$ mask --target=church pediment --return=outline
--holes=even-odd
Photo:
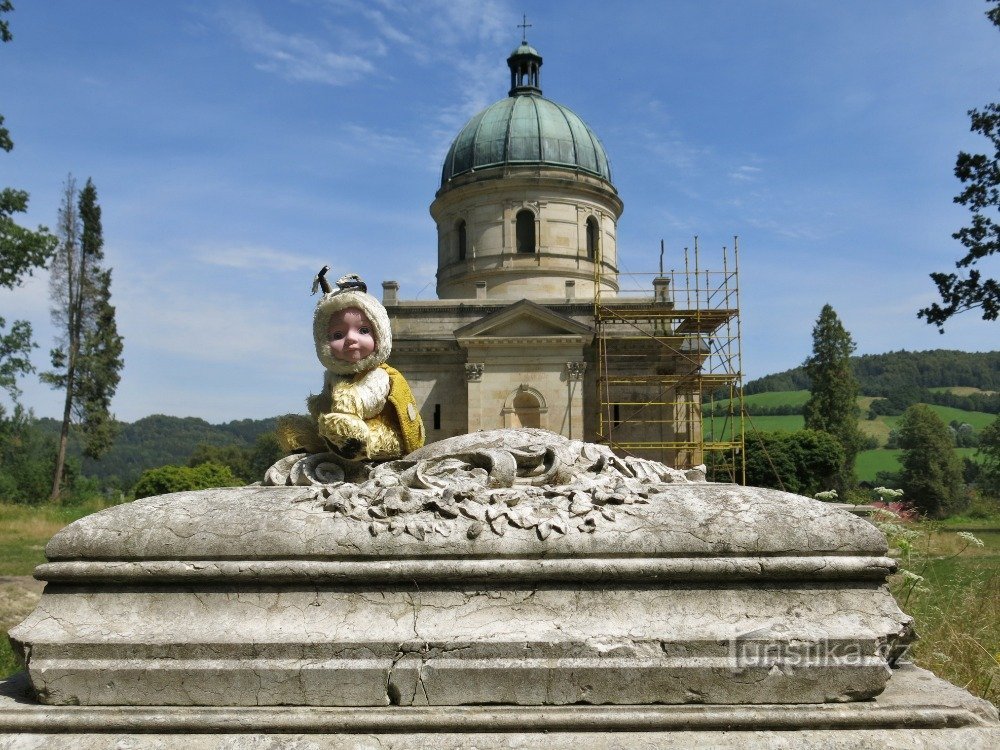
[[[592,328],[528,300],[521,300],[455,331],[455,336],[460,345],[465,346],[476,344],[498,343],[507,341],[520,343],[575,342],[585,345],[592,340],[594,333]]]

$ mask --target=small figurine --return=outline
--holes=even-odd
[[[403,375],[385,363],[391,352],[391,330],[388,315],[381,303],[367,292],[366,284],[355,274],[344,275],[337,282],[336,290],[324,278],[329,268],[325,266],[314,279],[313,293],[320,287],[324,293],[315,308],[313,330],[317,356],[326,369],[322,392],[307,399],[311,419],[285,418],[279,426],[279,436],[287,450],[331,451],[349,461],[388,461],[402,456],[424,445],[425,432],[414,398]]]

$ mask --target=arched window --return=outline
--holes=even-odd
[[[586,222],[586,240],[587,258],[591,260],[596,259],[599,239],[599,227],[597,219],[591,215]]]
[[[541,412],[539,400],[536,396],[529,392],[525,391],[521,391],[513,399],[512,404],[514,411],[512,422],[514,427],[536,428],[540,428],[541,424]]]
[[[458,260],[463,262],[466,258],[467,250],[467,238],[466,223],[464,220],[460,220],[457,225],[456,230],[457,234],[458,254]]]
[[[516,251],[519,253],[535,253],[536,249],[535,226],[535,215],[530,211],[526,209],[518,212],[516,216]]]

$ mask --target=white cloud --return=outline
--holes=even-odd
[[[283,33],[271,27],[257,14],[244,8],[235,7],[219,11],[218,18],[246,49],[259,57],[258,69],[280,75],[286,79],[340,86],[351,84],[373,73],[376,69],[369,60],[357,54],[343,54],[332,50],[322,43],[303,35]]]
[[[730,178],[736,181],[751,181],[756,179],[762,171],[762,169],[758,167],[747,165],[742,165],[729,174]]]
[[[311,270],[316,262],[311,258],[298,254],[265,247],[243,246],[232,246],[230,247],[203,247],[197,250],[196,256],[199,261],[211,265],[237,269],[276,271],[288,271]]]

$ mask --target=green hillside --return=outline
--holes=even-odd
[[[960,388],[972,389],[967,393],[950,394],[965,397],[975,397],[976,393],[989,392],[995,397],[1000,389],[1000,351],[982,352],[966,352],[941,349],[917,352],[902,351],[852,357],[851,361],[862,394],[872,396],[885,396],[908,389],[934,390]],[[751,380],[745,386],[745,395],[751,395],[769,392],[809,389],[810,384],[803,368],[799,367]]]
[[[123,488],[131,487],[145,469],[171,464],[183,465],[198,445],[250,447],[260,435],[275,430],[277,418],[236,420],[223,424],[213,425],[200,418],[152,415],[130,423],[121,423],[121,430],[110,451],[99,460],[82,458],[79,445],[71,433],[69,455],[81,461],[82,473],[105,482],[111,481]],[[59,434],[59,422],[53,419],[44,418],[37,421],[43,431],[55,436]]]

